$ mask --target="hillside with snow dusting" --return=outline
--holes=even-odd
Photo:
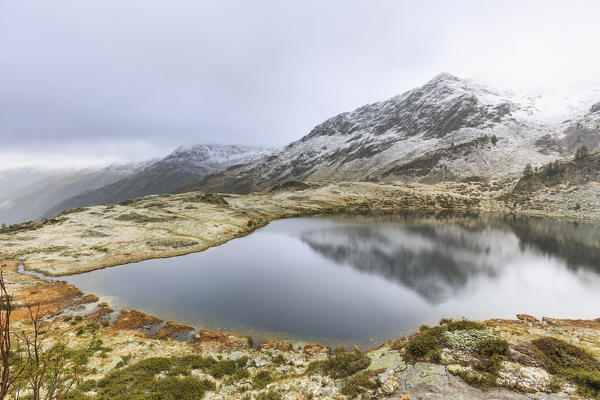
[[[307,135],[277,152],[254,161],[233,166],[182,189],[241,193],[265,188],[290,180],[379,181],[435,179],[452,179],[470,176],[507,177],[519,175],[526,164],[540,165],[571,154],[578,146],[585,144],[593,150],[600,144],[600,92],[589,91],[584,97],[568,98],[564,95],[547,96],[498,91],[445,73],[437,76],[423,86],[381,102],[367,105],[350,112],[339,114],[317,126]]]
[[[67,209],[101,204],[116,203],[127,199],[149,195],[167,193],[177,188],[197,181],[209,174],[237,163],[255,159],[272,152],[271,148],[236,145],[204,144],[190,147],[180,147],[159,161],[152,164],[138,173],[104,186],[75,195],[58,203],[44,213],[41,217],[46,218],[52,217]]]

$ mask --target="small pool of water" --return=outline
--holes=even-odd
[[[545,218],[460,214],[413,214],[370,217],[297,218],[277,221],[249,235],[203,252],[165,259],[157,259],[94,271],[64,278],[84,291],[108,299],[113,307],[135,308],[162,318],[205,328],[253,335],[255,341],[273,337],[346,346],[357,345],[363,347],[405,334],[424,324],[436,324],[442,317],[493,318],[513,318],[518,313],[528,313],[539,317],[600,318],[600,229],[595,225]]]

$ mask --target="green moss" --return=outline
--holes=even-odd
[[[257,400],[281,400],[283,396],[278,393],[272,391],[268,391],[262,393],[257,396]]]
[[[488,358],[492,357],[496,355],[505,355],[508,353],[509,345],[507,341],[503,338],[493,338],[485,339],[481,341],[477,344],[476,349],[477,353],[481,356]]]
[[[182,365],[192,369],[201,369],[215,378],[221,378],[225,376],[247,376],[246,365],[248,361],[248,357],[243,357],[237,360],[222,360],[218,361],[209,357],[204,357],[197,355],[191,355],[178,358],[176,361],[178,365]]]
[[[61,212],[59,215],[65,215],[82,212],[87,210],[90,208],[82,207],[78,207],[80,208],[75,208],[66,210]]]
[[[194,246],[200,244],[196,241],[190,240],[182,240],[158,239],[154,239],[146,242],[147,245],[151,247],[165,247],[178,248]]]
[[[122,214],[115,218],[118,221],[124,221],[140,223],[165,222],[173,219],[173,217],[157,217],[144,215],[133,212],[126,214]]]
[[[260,371],[253,377],[252,384],[254,389],[260,389],[264,388],[270,383],[274,381],[274,379],[270,372],[266,371],[262,370],[264,371]]]
[[[116,398],[127,400],[158,399],[172,400],[179,399],[201,399],[206,391],[215,389],[215,384],[207,380],[199,380],[188,377],[180,378],[171,376],[161,379],[155,379],[155,375],[166,370],[169,376],[170,371],[177,370],[179,360],[175,358],[156,357],[144,360],[130,366],[111,373],[97,383],[97,398],[102,400]]]
[[[282,354],[277,354],[276,356],[272,357],[272,359],[271,361],[276,365],[281,365],[285,363],[285,359]]]
[[[446,326],[438,326],[415,334],[410,337],[406,346],[407,354],[409,358],[416,359],[424,358],[439,351],[445,344],[444,332],[448,331]]]
[[[184,399],[201,399],[206,391],[215,390],[215,384],[208,380],[199,380],[191,376],[191,369],[200,369],[216,378],[226,377],[230,383],[249,376],[246,366],[248,359],[244,358],[237,360],[222,360],[218,361],[212,358],[198,355],[190,355],[179,357],[156,357],[143,360],[131,365],[126,366],[131,357],[124,357],[119,370],[115,370],[95,384],[88,384],[85,391],[94,390],[99,394],[95,398],[101,400],[116,398],[130,400],[163,399],[167,400]],[[167,377],[160,379],[156,379],[156,374],[162,373]],[[84,397],[73,397],[73,399],[86,398]],[[90,356],[88,352],[81,356]],[[262,377],[263,382],[266,377]]]
[[[590,371],[574,368],[569,368],[564,371],[564,375],[568,380],[576,385],[580,394],[587,397],[598,397],[600,394],[600,371]]]
[[[330,357],[326,360],[322,361],[311,362],[306,370],[308,374],[320,373],[328,375],[335,379],[345,378],[354,374],[359,371],[368,367],[371,362],[370,358],[359,351],[353,351],[355,352],[350,352],[338,354],[334,357]]]
[[[466,320],[459,320],[455,321],[451,321],[444,323],[448,331],[465,330],[484,330],[486,327],[482,324],[477,322]]]
[[[588,371],[595,371],[600,370],[600,362],[592,355],[582,348],[576,346],[555,338],[549,337],[532,340],[532,345],[536,347],[544,356],[542,360],[544,366],[549,372],[554,373],[558,372],[562,369],[569,368],[580,369]]]
[[[204,202],[219,205],[228,205],[227,201],[219,194],[209,193],[200,193],[189,196],[184,199],[189,202],[196,202],[194,203]]]
[[[576,385],[580,393],[585,396],[600,396],[600,361],[590,353],[584,349],[574,345],[558,339],[550,337],[545,337],[531,341],[533,346],[538,350],[538,357],[539,361],[549,373],[556,375],[558,379],[563,378]]]
[[[369,390],[375,390],[382,385],[381,384],[374,371],[370,371],[366,372],[361,372],[354,375],[347,379],[344,383],[341,389],[341,393],[346,396],[352,398]]]

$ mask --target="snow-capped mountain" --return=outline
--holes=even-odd
[[[53,217],[65,209],[118,202],[128,199],[147,195],[167,193],[175,189],[199,180],[210,174],[234,164],[258,158],[272,152],[271,148],[235,145],[206,144],[178,148],[164,158],[148,166],[137,173],[107,185],[75,195],[56,204],[40,216],[44,218]]]
[[[156,160],[144,162],[119,164],[113,164],[105,167],[89,168],[73,171],[60,171],[48,176],[42,176],[34,182],[0,199],[0,221],[9,224],[35,219],[47,209],[49,204],[55,204],[65,199],[82,192],[98,188],[135,174],[141,171]]]
[[[520,174],[526,163],[543,164],[574,150],[571,142],[580,118],[597,121],[587,125],[586,138],[599,134],[596,124],[600,117],[597,112],[591,113],[593,96],[575,104],[559,106],[564,99],[558,98],[558,103],[542,96],[522,95],[490,89],[482,85],[444,73],[437,76],[423,86],[387,100],[361,107],[351,112],[339,114],[317,126],[307,135],[278,152],[255,161],[232,167],[181,190],[197,190],[239,192],[262,189],[287,180],[366,180],[373,181],[428,178],[443,179],[476,175],[500,177]],[[570,120],[565,121],[563,115],[572,115]],[[600,93],[595,93],[596,102],[600,97]]]
[[[179,168],[194,169],[204,169],[216,171],[237,163],[260,157],[275,150],[276,149],[265,147],[258,147],[239,145],[203,144],[189,147],[181,146],[168,155],[154,166],[175,166]]]

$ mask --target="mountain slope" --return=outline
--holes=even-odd
[[[495,91],[480,85],[442,73],[423,86],[385,101],[364,106],[353,111],[340,114],[318,125],[307,135],[278,152],[253,162],[235,166],[206,178],[202,181],[181,189],[181,191],[198,190],[242,193],[265,188],[290,180],[331,180],[378,181],[404,179],[447,178],[475,175],[499,177],[519,174],[527,162],[540,164],[551,161],[561,156],[564,150],[559,143],[566,135],[563,131],[569,126],[569,121],[562,124],[546,117],[537,97],[519,97],[511,93]]]
[[[3,201],[3,205],[0,209],[0,221],[9,224],[36,219],[46,210],[49,204],[54,204],[79,193],[106,185],[138,172],[150,163],[115,164],[101,169],[89,168],[69,173],[64,173],[55,177],[54,179],[44,178],[14,193]]]
[[[256,158],[272,151],[272,149],[237,145],[198,145],[188,148],[180,147],[166,157],[135,174],[126,178],[93,190],[87,191],[66,199],[56,204],[45,212],[42,217],[47,218],[52,217],[66,209],[102,204],[115,203],[128,199],[153,194],[167,193],[179,187],[199,180],[209,174],[227,167],[233,164]]]

